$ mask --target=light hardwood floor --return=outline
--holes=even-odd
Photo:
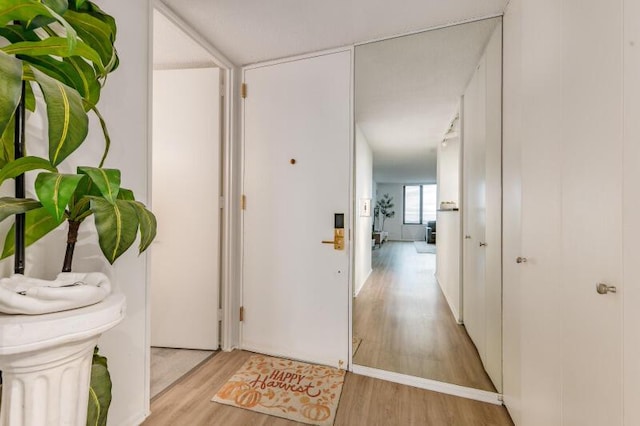
[[[209,357],[213,356],[214,352],[210,351],[168,348],[152,347],[150,356],[151,358],[151,372],[150,394],[152,398],[161,392]]]
[[[449,425],[462,426],[513,425],[504,407],[474,401],[401,385],[367,377],[347,373],[345,383],[339,405],[334,426],[414,426],[422,425],[445,426]],[[219,353],[184,377],[151,403],[152,414],[142,425],[147,426],[198,426],[202,425],[223,426],[291,426],[303,424],[209,401],[220,388],[252,354],[248,352],[237,350],[229,353]]]
[[[387,242],[373,252],[372,262],[373,272],[354,301],[354,336],[361,338],[362,342],[354,357],[354,364],[490,391],[496,390],[483,368],[476,349],[463,326],[458,325],[435,278],[435,254],[418,254],[412,242]]]

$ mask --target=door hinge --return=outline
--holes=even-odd
[[[219,198],[219,208],[222,209],[224,208],[225,202],[224,197],[222,196],[220,197]]]
[[[242,322],[244,319],[244,308],[242,305],[239,310],[239,320]]]
[[[243,194],[241,197],[241,210],[246,210],[246,195]]]
[[[223,309],[218,309],[218,312],[217,317],[218,321],[222,321],[223,320],[223,316],[224,314]]]
[[[243,99],[247,98],[247,85],[246,83],[242,83],[241,88],[241,96]]]

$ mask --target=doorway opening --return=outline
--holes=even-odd
[[[150,285],[150,398],[154,397],[214,354],[220,347],[222,323],[221,294],[227,213],[223,199],[226,181],[225,169],[228,107],[225,84],[231,70],[195,38],[182,22],[165,7],[157,7],[153,12],[153,123],[150,155],[151,171],[151,195],[154,212],[158,219],[158,234],[150,255],[149,267]]]

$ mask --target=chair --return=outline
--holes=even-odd
[[[435,244],[436,242],[436,221],[429,221],[427,222],[426,231],[426,242],[429,243]]]

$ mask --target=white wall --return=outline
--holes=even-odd
[[[100,103],[101,109],[110,127],[112,143],[110,156],[105,165],[122,169],[123,185],[132,189],[140,201],[147,202],[148,171],[149,107],[149,78],[150,24],[151,10],[148,0],[137,2],[103,2],[105,10],[114,15],[118,24],[118,39],[117,46],[120,57],[120,67],[109,79]],[[139,256],[134,248],[117,261],[114,270],[114,281],[127,298],[127,316],[123,323],[103,336],[100,343],[102,351],[107,355],[114,385],[113,390],[113,401],[109,417],[109,425],[132,425],[142,420],[148,410],[149,399],[148,390],[149,380],[147,366],[148,347],[147,332],[147,282],[146,255]],[[100,139],[99,133],[93,132],[92,139]]]
[[[461,290],[460,263],[461,257],[460,242],[461,240],[460,211],[437,211],[437,238],[436,277],[456,321],[462,322],[460,306],[461,302]]]
[[[460,211],[437,211],[437,246],[438,254],[436,258],[436,277],[445,297],[454,316],[458,322],[462,322],[461,309],[461,287],[460,264],[461,257],[460,234]],[[460,208],[460,165],[461,145],[459,136],[447,140],[446,145],[438,144],[437,167],[437,204],[439,208],[441,202],[453,202]]]
[[[358,294],[364,284],[372,271],[371,262],[371,237],[373,217],[372,213],[367,217],[361,216],[359,211],[361,200],[373,198],[373,158],[371,149],[365,136],[356,123],[355,130],[355,200],[356,204],[355,213],[355,232],[354,237],[355,241],[354,286],[354,297]],[[373,200],[370,208],[373,209]]]
[[[437,166],[437,179],[438,191],[437,204],[439,208],[441,202],[455,202],[459,208],[460,202],[460,138],[456,137],[446,141],[446,147],[438,143]]]
[[[388,194],[393,197],[395,216],[385,220],[384,231],[389,232],[388,239],[399,241],[408,241],[425,240],[425,229],[426,225],[407,225],[403,224],[403,184],[389,183],[377,183],[376,188],[377,199],[383,198],[384,194]]]

